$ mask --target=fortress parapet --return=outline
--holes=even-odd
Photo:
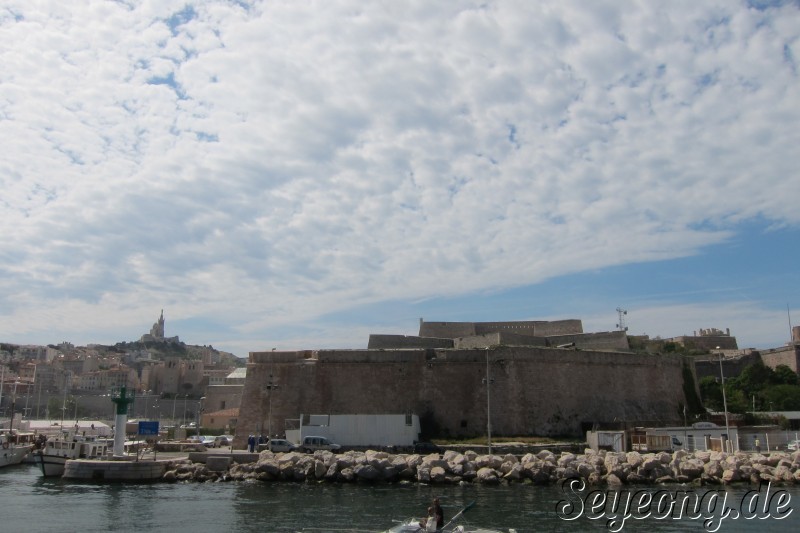
[[[426,322],[420,318],[419,337],[452,338],[467,337],[497,332],[513,333],[526,336],[543,337],[556,335],[577,334],[583,333],[582,322],[577,319],[570,319],[554,321],[521,321],[499,322]]]

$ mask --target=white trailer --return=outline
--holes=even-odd
[[[301,415],[299,419],[286,420],[285,431],[287,440],[299,445],[305,436],[318,436],[325,437],[341,446],[352,447],[400,447],[413,446],[419,438],[420,429],[419,416],[412,414],[343,414],[339,415]]]

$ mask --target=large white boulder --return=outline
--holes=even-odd
[[[496,483],[499,481],[497,474],[494,469],[487,467],[481,467],[477,472],[476,480],[481,483],[487,484],[491,484]]]

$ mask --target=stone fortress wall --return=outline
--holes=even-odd
[[[792,341],[781,347],[766,349],[748,349],[738,350],[735,338],[729,337],[732,341],[729,348],[721,344],[717,344],[712,348],[708,348],[710,354],[703,356],[695,357],[695,364],[696,374],[698,379],[709,376],[719,378],[722,371],[726,379],[737,376],[749,365],[760,362],[774,370],[779,366],[784,365],[796,373],[800,373],[800,327],[796,326],[792,328]],[[720,371],[720,362],[722,367]]]
[[[368,349],[427,348],[480,348],[499,345],[510,346],[539,346],[557,347],[570,344],[577,348],[629,351],[629,347],[626,332],[622,331],[591,333],[584,333],[581,320],[572,319],[553,322],[534,321],[520,322],[497,322],[477,323],[455,322],[428,322],[420,321],[420,336],[385,335],[377,334],[369,335]]]
[[[792,329],[792,341],[783,347],[759,351],[761,357],[764,364],[774,369],[779,365],[783,365],[787,366],[795,372],[800,374],[800,326],[794,326]]]
[[[571,319],[555,321],[522,321],[500,322],[426,322],[420,318],[419,337],[453,338],[480,335],[488,333],[503,332],[538,337],[545,337],[558,335],[577,334],[583,333],[582,322],[577,319]]]
[[[399,335],[383,334],[370,334],[368,344],[368,349],[387,349],[410,348],[453,348],[455,344],[453,339]]]
[[[800,344],[796,344],[783,347],[759,351],[761,358],[765,365],[773,369],[780,365],[785,365],[797,373],[800,372]]]
[[[752,351],[725,358],[722,358],[723,375],[727,378],[731,378],[739,375],[748,366],[757,362],[760,358],[758,352]],[[697,357],[694,362],[696,375],[698,380],[708,376],[720,378],[720,357],[715,354],[704,357]]]
[[[486,434],[487,416],[486,374],[489,361],[492,434],[502,435],[578,436],[594,423],[680,423],[684,398],[684,379],[689,369],[689,389],[698,392],[691,362],[678,355],[643,355],[601,348],[589,349],[485,344],[459,348],[425,346],[391,349],[297,351],[293,352],[251,352],[237,432],[237,441],[272,426],[274,434],[283,434],[285,419],[296,419],[302,414],[368,414],[413,413],[420,416],[424,428],[440,436],[469,437]],[[420,337],[457,334],[494,339],[483,327],[461,323],[421,323]],[[545,323],[532,321],[530,330],[581,339],[581,321],[563,321],[548,329]],[[604,342],[617,343],[624,332],[612,332]],[[519,328],[509,328],[508,335],[518,335]],[[266,387],[269,382],[278,387]]]
[[[460,349],[467,349],[484,348],[492,346],[533,346],[544,347],[548,346],[548,339],[544,337],[536,337],[504,332],[496,332],[453,339],[454,347]]]

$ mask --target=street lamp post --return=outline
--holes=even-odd
[[[37,412],[36,418],[39,419],[40,417],[40,409],[41,401],[42,385],[40,381],[38,384],[38,393],[37,397],[36,414]]]
[[[262,391],[266,391],[268,394],[268,433],[267,437],[271,439],[273,438],[272,425],[272,403],[273,391],[280,388],[275,382],[273,371],[274,369],[274,364],[273,355],[270,354],[270,371],[267,384],[263,387]],[[258,435],[262,434],[260,431]],[[273,347],[273,353],[275,350]]]
[[[486,376],[482,381],[486,386],[487,414],[487,433],[488,453],[490,456],[492,452],[491,435],[491,421],[490,398],[490,386],[493,381],[490,377],[489,370],[490,370],[489,363],[489,350],[486,348]]]
[[[196,423],[196,434],[199,438],[200,432],[201,419],[203,408],[203,401],[207,398],[205,397],[201,397],[199,401],[197,413],[196,418],[197,418]]]
[[[31,384],[35,384],[36,376],[36,370],[37,366],[34,366],[33,380],[32,381],[28,381],[27,386],[27,392],[25,406],[25,410],[28,410],[28,403],[30,399],[30,392]]]
[[[60,427],[61,427],[63,431],[63,422],[65,417],[66,409],[66,404],[68,388],[68,382],[69,374],[65,372],[64,394],[62,402]]]
[[[184,395],[184,410],[183,423],[184,427],[186,425],[187,413],[187,405],[188,393]]]
[[[279,386],[275,384],[272,374],[270,374],[268,383],[264,386],[264,390],[268,392],[268,438],[273,438],[272,425],[271,427],[272,419],[272,401],[273,391],[279,389]]]
[[[718,351],[720,367],[721,381],[722,390],[723,398],[723,404],[725,415],[726,433],[728,441],[730,440],[730,433],[729,422],[726,397],[724,375],[722,362],[723,354],[719,346],[715,347]],[[730,454],[730,448],[728,451]]]
[[[683,449],[688,451],[688,445],[687,426],[688,422],[687,421],[687,409],[685,403],[683,406],[684,428],[684,432]]]

